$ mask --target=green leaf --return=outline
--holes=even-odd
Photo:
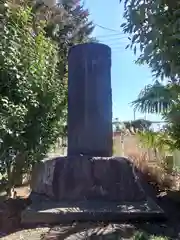
[[[1,19],[4,25],[0,30],[1,35],[0,42],[0,79],[1,83],[0,94],[0,101],[1,105],[0,114],[0,134],[3,141],[7,148],[11,147],[19,152],[27,152],[28,164],[31,164],[42,159],[49,149],[63,133],[63,125],[66,121],[67,111],[67,68],[63,67],[67,65],[67,54],[70,46],[80,43],[91,41],[90,35],[94,28],[93,24],[89,21],[84,8],[81,6],[75,6],[74,1],[70,0],[71,4],[71,8],[65,1],[61,7],[61,13],[63,8],[67,15],[62,24],[62,19],[54,21],[60,9],[58,7],[54,9],[46,9],[43,13],[33,5],[33,1],[22,1],[20,5],[9,5],[7,11],[1,13]],[[2,165],[8,161],[6,157],[0,160]],[[54,30],[56,25],[58,25],[57,31],[54,37]],[[43,21],[39,21],[40,17]],[[4,0],[5,4],[8,1]]]

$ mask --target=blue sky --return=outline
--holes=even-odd
[[[119,0],[113,0],[109,1],[101,0],[85,0],[84,2],[90,13],[90,19],[96,24],[112,29],[117,30],[117,32],[115,32],[103,29],[97,26],[94,31],[93,36],[97,37],[101,42],[106,44],[110,46],[112,50],[112,62],[111,79],[112,83],[113,105],[113,117],[122,120],[133,120],[133,109],[129,103],[136,99],[141,89],[147,84],[152,83],[152,78],[150,69],[148,69],[148,66],[139,66],[134,63],[136,57],[133,52],[134,51],[124,49],[128,42],[127,38],[122,32],[120,26],[123,21],[123,4],[119,4]],[[155,121],[161,119],[155,115],[146,115],[146,118],[150,120]],[[139,113],[136,113],[136,118],[142,118],[145,116]]]

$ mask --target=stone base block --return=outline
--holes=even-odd
[[[91,200],[106,201],[129,202],[137,202],[146,200],[146,195],[142,188],[139,180],[134,170],[132,163],[125,158],[119,157],[120,158],[114,157],[109,158],[105,157],[99,157],[77,156],[73,157],[67,156],[69,157],[60,157],[42,162],[36,166],[33,172],[31,184],[32,191],[39,194],[44,194],[52,199],[60,201],[74,201]]]
[[[165,217],[163,210],[151,199],[149,197],[146,201],[136,202],[124,202],[124,203],[101,201],[92,201],[70,202],[62,202],[64,201],[57,202],[53,201],[42,196],[36,194],[32,194],[34,199],[33,200],[33,204],[25,210],[22,214],[22,224],[58,224],[63,223],[83,222],[89,221],[100,222],[117,222],[136,221],[163,220]]]

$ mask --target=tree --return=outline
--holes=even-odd
[[[180,49],[180,32],[179,28],[180,8],[180,1],[173,1],[167,0],[159,1],[141,0],[143,1],[135,0],[125,0],[124,5],[124,17],[126,21],[122,25],[124,33],[130,34],[130,43],[127,47],[133,48],[135,54],[139,53],[136,63],[141,64],[148,64],[156,81],[154,84],[146,86],[142,91],[138,97],[138,99],[133,102],[134,108],[142,112],[155,113],[163,114],[161,115],[167,122],[167,126],[166,130],[171,137],[174,147],[180,149],[180,126],[179,122],[180,116],[180,104],[179,100],[180,92],[180,69],[179,65]],[[160,83],[157,79],[168,80],[165,84]]]
[[[166,121],[166,125],[164,128],[166,135],[164,135],[162,139],[162,144],[165,140],[166,141],[166,145],[169,144],[170,148],[175,148],[180,149],[180,123],[179,125],[180,117],[180,101],[179,97],[180,91],[180,87],[179,85],[174,83],[170,84],[164,86],[158,83],[153,84],[155,85],[150,85],[142,91],[137,99],[133,102],[133,106],[138,110],[144,113],[145,112],[159,114],[161,114],[163,119]]]
[[[142,64],[147,63],[151,70],[153,74],[156,79],[160,77],[161,79],[168,78],[170,82],[179,82],[180,78],[180,68],[179,64],[180,56],[180,30],[179,26],[180,10],[180,2],[176,1],[164,0],[160,1],[142,0],[143,1],[135,0],[124,0],[124,17],[126,22],[122,24],[123,30],[126,33],[131,35],[130,40],[131,41],[128,47],[133,48],[135,53],[137,53],[137,50],[141,52],[138,58],[137,63]]]
[[[127,130],[132,133],[136,133],[138,131],[149,130],[150,127],[152,123],[150,121],[142,119],[138,119],[131,121],[122,121],[122,122],[117,118],[116,118],[113,123],[114,127],[114,131],[117,132],[126,132]]]
[[[135,132],[139,131],[148,130],[149,130],[149,129],[152,124],[150,121],[142,119],[135,119],[137,120],[129,121],[125,121],[123,122],[125,126],[125,128],[130,130],[132,127],[135,131]]]
[[[64,45],[60,52],[60,44],[46,32],[49,21],[37,21],[35,14],[38,14],[28,2],[14,5],[5,0],[1,0],[1,13],[2,23],[0,43],[0,102],[1,106],[0,113],[0,118],[1,122],[0,129],[0,134],[2,142],[0,148],[0,168],[1,174],[8,177],[9,189],[16,183],[17,176],[21,175],[25,168],[30,168],[34,162],[40,161],[47,152],[52,144],[54,144],[59,136],[64,133],[64,123],[66,122],[67,104],[67,72],[63,70],[67,63],[67,59],[64,58],[70,45]],[[70,32],[69,29],[66,32],[67,36]]]
[[[180,85],[178,84],[173,83],[165,85],[160,84],[157,80],[155,84],[146,86],[141,92],[136,100],[132,102],[132,104],[136,110],[137,110],[143,113],[150,113],[161,114],[165,120],[175,123],[179,122],[180,118],[180,100],[179,96],[180,92]]]
[[[22,6],[15,9],[5,5],[4,14],[4,25],[1,33],[0,56],[1,62],[0,77],[1,81],[0,96],[1,107],[0,114],[1,121],[0,134],[2,139],[1,150],[1,170],[8,174],[9,185],[13,185],[16,173],[19,176],[26,162],[28,165],[30,159],[36,160],[43,156],[47,151],[49,146],[54,142],[58,134],[60,134],[64,113],[63,110],[66,99],[64,92],[63,74],[61,77],[57,72],[58,56],[57,46],[49,39],[45,37],[44,26],[42,22],[39,26],[39,32],[34,36],[32,30],[33,16],[30,8]],[[8,153],[11,148],[14,154]]]
[[[156,113],[156,114],[160,113],[160,114],[168,111],[172,106],[174,102],[177,98],[177,93],[178,92],[174,91],[174,85],[172,88],[172,85],[163,85],[157,81],[152,85],[151,84],[145,87],[140,93],[137,99],[131,103],[134,106],[135,110],[141,111],[143,113]]]

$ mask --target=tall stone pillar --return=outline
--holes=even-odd
[[[107,45],[96,43],[87,43],[74,46],[69,50],[68,65],[68,71],[69,75],[68,80],[68,156],[74,156],[82,154],[85,155],[107,157],[112,156],[112,103],[111,80],[111,50]]]

